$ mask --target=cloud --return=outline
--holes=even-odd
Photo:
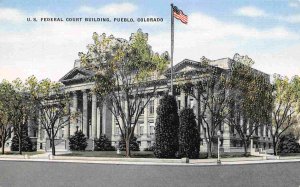
[[[290,0],[288,4],[289,6],[293,8],[297,8],[300,7],[300,1],[298,0]]]
[[[101,15],[112,16],[125,15],[130,14],[137,10],[137,6],[131,3],[123,3],[115,4],[117,3],[112,3],[99,8],[96,8],[88,6],[83,6],[79,8],[79,12],[91,14],[97,14]]]
[[[24,20],[26,16],[25,15],[23,12],[17,9],[7,8],[1,8],[0,6],[0,23],[1,21],[16,22],[20,22]]]
[[[267,13],[263,10],[253,6],[245,6],[247,7],[242,7],[235,12],[238,15],[248,17],[262,17],[267,16]]]
[[[52,17],[52,16],[48,11],[42,10],[35,12],[31,14],[28,14],[23,11],[22,11],[18,9],[8,8],[0,8],[0,23],[1,21],[8,22],[12,23],[10,22],[16,23],[25,22],[27,17],[38,17],[36,18],[43,17]]]
[[[300,23],[300,14],[294,14],[296,15],[292,15],[283,17],[278,17],[279,20],[281,20],[291,23]]]
[[[269,73],[275,73],[275,72],[291,76],[300,71],[294,67],[299,66],[295,63],[299,59],[295,53],[300,50],[299,46],[287,51],[284,54],[289,56],[285,58],[282,56],[279,58],[280,51],[273,49],[275,46],[264,44],[268,42],[280,44],[282,40],[286,42],[300,39],[298,34],[290,31],[283,27],[275,27],[267,29],[259,29],[242,24],[234,24],[221,21],[213,17],[200,13],[194,13],[189,15],[189,25],[176,24],[175,37],[175,43],[174,62],[176,63],[186,58],[197,60],[199,60],[203,55],[211,59],[217,59],[227,57],[233,57],[234,53],[246,54],[253,58],[256,62],[259,70]],[[159,52],[170,51],[170,32],[164,32],[149,36],[150,44],[152,45],[154,50],[158,50]],[[281,63],[275,64],[272,63],[276,61]],[[275,61],[272,57],[277,58]],[[198,23],[200,19],[202,23]]]
[[[96,31],[101,35],[104,31],[108,35],[113,34],[117,37],[128,39],[131,33],[136,31],[141,24],[137,23],[120,27],[116,24],[100,23],[79,23],[61,22],[56,24],[44,23],[35,25],[28,30],[20,32],[16,31],[0,31],[0,52],[1,56],[0,63],[0,80],[4,78],[12,80],[17,77],[24,79],[33,74],[40,78],[50,78],[56,81],[73,68],[74,61],[79,57],[77,55],[79,51],[86,52],[86,45],[92,42],[92,33]],[[277,27],[265,29],[259,29],[242,24],[236,24],[221,21],[213,17],[198,12],[189,15],[189,22],[188,26],[176,21],[174,62],[176,63],[186,58],[198,60],[203,56],[213,59],[228,57],[232,57],[237,51],[241,54],[249,54],[258,64],[261,62],[272,62],[272,55],[279,53],[278,51],[271,53],[265,50],[260,50],[256,53],[252,52],[258,49],[249,49],[242,51],[240,45],[248,42],[260,45],[267,41],[279,42],[299,39],[299,35],[290,31],[283,27]],[[154,51],[162,52],[166,51],[170,51],[170,36],[169,27],[151,32],[146,27],[142,27],[144,32],[149,32],[149,42]],[[291,52],[284,53],[291,56],[287,58],[279,58],[282,63],[288,64],[293,57],[293,62],[300,58]],[[288,66],[280,69],[283,74],[295,73],[296,67]],[[269,66],[266,65],[257,67],[261,70],[271,72],[277,71],[280,67],[276,69]],[[41,12],[38,14],[46,16],[48,12]],[[261,56],[266,54],[267,61]],[[268,46],[268,50],[272,51],[272,46]],[[298,48],[288,50],[296,52]]]
[[[273,74],[275,73],[288,76],[291,77],[295,75],[300,75],[300,68],[299,63],[300,55],[299,50],[300,52],[300,45],[298,44],[296,45],[292,45],[283,49],[276,50],[272,52],[266,53],[257,52],[257,53],[250,54],[256,62],[254,66],[255,68],[264,70],[266,73]]]

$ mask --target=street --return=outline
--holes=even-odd
[[[286,163],[259,164],[239,165],[203,166],[172,166],[126,165],[96,164],[68,163],[46,162],[28,162],[6,161],[0,161],[0,166],[1,170],[0,177],[0,187],[11,187],[26,186],[31,187],[66,186],[81,186],[85,187],[92,186],[152,186],[210,186],[214,187],[221,186],[240,186],[244,187],[251,186],[275,186],[300,187],[300,162]]]

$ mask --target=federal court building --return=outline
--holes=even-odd
[[[61,78],[60,82],[65,85],[66,91],[70,93],[71,97],[70,110],[72,113],[76,112],[79,114],[76,120],[72,120],[60,130],[56,138],[56,145],[58,150],[63,149],[68,150],[68,138],[78,130],[82,131],[88,139],[88,146],[85,150],[93,150],[94,144],[94,140],[98,138],[102,135],[107,135],[113,146],[117,146],[121,139],[121,135],[119,127],[113,114],[110,112],[108,104],[104,104],[100,102],[92,91],[95,85],[91,80],[94,74],[91,70],[88,70],[81,66],[80,60],[75,60],[74,67]],[[145,108],[135,128],[135,135],[140,146],[140,150],[151,147],[155,142],[155,124],[157,115],[156,110],[159,104],[159,100],[170,88],[170,67],[160,78],[164,84],[159,85],[157,96],[152,99]],[[205,68],[203,64],[207,62],[207,59],[204,57],[197,61],[185,59],[178,63],[173,68],[173,74],[192,74],[194,78],[201,78],[205,72]],[[223,140],[221,146],[222,151],[227,152],[242,152],[243,148],[241,143],[236,143],[239,138],[235,129],[231,128],[225,122],[220,128]],[[265,124],[252,135],[256,137],[255,148],[271,149],[271,136],[270,129],[267,128],[267,124]],[[40,124],[36,133],[31,130],[27,131],[31,137],[36,140],[38,150],[50,149],[50,144],[47,135]],[[197,116],[197,101],[182,91],[175,94],[178,105],[178,111],[186,107],[192,108]],[[230,71],[232,64],[237,62],[229,58],[214,60],[209,60],[208,65],[221,71]],[[204,139],[204,134],[207,130],[200,126],[201,146],[200,148],[201,152],[206,152],[207,145]],[[270,76],[261,72],[254,70],[264,75],[269,82]],[[177,79],[174,79],[174,85],[177,85]]]

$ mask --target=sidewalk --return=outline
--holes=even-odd
[[[29,162],[27,161],[40,162],[62,162],[83,163],[106,164],[115,164],[120,165],[120,164],[143,165],[167,165],[198,166],[206,166],[217,165],[217,159],[190,159],[188,164],[185,159],[167,159],[145,158],[123,158],[101,157],[84,157],[64,156],[60,156],[66,152],[60,153],[59,151],[56,156],[52,156],[50,152],[46,152],[46,153],[29,156],[27,155],[0,155],[0,161],[24,161]],[[273,163],[292,162],[300,162],[300,156],[292,156],[290,157],[281,157],[275,160],[267,160],[262,157],[247,157],[225,158],[221,158],[221,165],[228,165],[251,164]]]

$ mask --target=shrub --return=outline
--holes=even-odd
[[[195,158],[199,158],[200,144],[200,139],[194,114],[193,109],[184,109],[180,112],[180,116],[179,137],[179,155],[182,157]]]
[[[297,141],[293,135],[291,134],[287,134],[289,135],[284,135],[281,139],[278,146],[278,152],[281,153],[299,153],[300,151],[300,146],[298,142],[297,144]]]
[[[101,135],[100,138],[95,140],[95,145],[94,150],[97,151],[115,151],[115,147],[112,146],[110,141],[109,140],[106,136],[107,135]]]
[[[178,137],[179,119],[177,110],[177,105],[176,100],[174,96],[166,95],[160,101],[160,105],[157,109],[157,115],[155,133],[156,144],[154,152],[154,155],[158,158],[175,158],[178,151]]]
[[[30,152],[34,151],[33,144],[27,133],[26,128],[25,126],[22,130],[21,143],[22,141],[21,150],[25,152]],[[12,140],[11,150],[14,151],[19,151],[19,136],[15,133]]]
[[[154,151],[155,147],[153,146],[155,145],[151,146],[147,148],[144,149],[144,151]]]
[[[82,131],[76,131],[74,135],[72,135],[69,139],[69,144],[70,150],[75,151],[84,151],[87,146],[87,139],[83,133]]]
[[[129,148],[130,146],[130,151],[139,151],[140,149],[139,150],[139,145],[137,141],[137,138],[136,137],[132,137],[130,141],[130,144]],[[126,151],[126,143],[123,137],[122,139],[119,143],[119,149],[122,151]]]

